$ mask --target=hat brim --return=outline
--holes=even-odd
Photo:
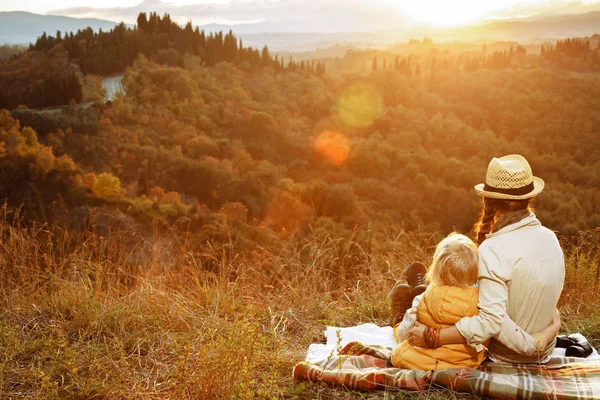
[[[505,199],[520,200],[530,198],[536,196],[543,191],[545,184],[542,179],[537,177],[533,177],[533,181],[534,189],[530,192],[526,194],[522,195],[512,195],[489,191],[485,191],[484,188],[485,184],[483,183],[479,184],[474,187],[476,192],[480,195],[484,197],[499,199]]]

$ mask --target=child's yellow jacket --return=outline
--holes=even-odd
[[[472,316],[478,314],[478,289],[474,287],[462,288],[451,286],[440,286],[430,285],[425,292],[423,297],[418,306],[417,317],[418,321],[433,328],[445,328],[453,325],[463,317]],[[478,352],[472,347],[466,344],[454,344],[441,346],[436,349],[429,349],[411,345],[407,341],[403,341],[393,350],[391,360],[394,367],[427,370],[435,370],[460,367],[470,367],[477,368],[485,358],[485,352]]]

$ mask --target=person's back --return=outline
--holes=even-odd
[[[553,323],[556,307],[564,282],[564,257],[556,236],[549,230],[543,227],[532,212],[531,205],[534,198],[543,190],[545,185],[542,179],[533,175],[530,165],[522,155],[514,154],[490,160],[485,182],[475,186],[476,192],[482,196],[483,207],[476,229],[480,258],[479,267],[480,311],[478,316],[463,319],[455,325],[460,335],[469,343],[479,349],[484,341],[501,334],[505,318],[509,317],[523,333],[529,335],[544,328],[559,325]],[[543,340],[538,335],[536,352],[515,352],[494,339],[488,348],[490,359],[515,363],[532,363],[545,362],[555,346],[555,339]],[[555,329],[550,329],[546,332],[551,333]],[[523,335],[519,331],[516,337]]]
[[[555,234],[540,224],[535,215],[531,215],[516,223],[507,226],[497,232],[487,235],[486,239],[478,248],[483,261],[494,262],[501,266],[501,273],[507,277],[508,295],[506,313],[513,321],[529,334],[540,331],[550,323],[563,287],[565,271],[563,253]],[[502,361],[531,363],[541,361],[552,352],[555,342],[551,342],[542,353],[531,356],[525,356],[510,350],[496,340],[492,340],[488,348],[491,358]]]
[[[479,268],[478,273],[479,295],[479,312],[476,316],[462,318],[452,327],[442,329],[433,344],[467,343],[479,351],[485,349],[488,340],[493,339],[488,346],[490,359],[515,363],[545,363],[555,344],[556,336],[560,328],[560,316],[556,307],[564,282],[564,259],[558,240],[552,232],[543,227],[531,211],[531,201],[543,191],[545,185],[542,179],[533,175],[530,165],[522,155],[513,154],[490,160],[484,182],[474,186],[475,190],[482,198],[482,209],[475,228],[476,240],[479,245]],[[416,324],[406,335],[414,343],[427,347],[430,342],[425,339],[427,328]]]

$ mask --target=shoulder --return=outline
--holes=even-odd
[[[552,241],[557,243],[555,244],[559,244],[558,238],[555,231],[552,230],[542,225],[540,225],[539,229],[541,233],[544,237],[547,237],[549,241]]]
[[[505,253],[503,249],[506,243],[499,237],[493,237],[487,239],[479,246],[478,251],[480,258],[492,257],[497,258],[506,258]]]
[[[502,242],[496,243],[497,242],[496,238],[489,238],[481,244],[478,250],[479,254],[479,278],[486,277],[499,279],[505,281],[509,279],[512,274],[513,266],[503,249]]]
[[[480,260],[486,261],[491,259],[502,260],[513,260],[525,258],[548,259],[552,259],[562,257],[563,253],[558,239],[555,232],[543,226],[536,219],[533,223],[526,225],[514,230],[489,237],[480,245],[479,250]]]

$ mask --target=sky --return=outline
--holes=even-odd
[[[27,11],[42,14],[64,15],[73,17],[106,19],[119,22],[134,23],[139,12],[157,11],[161,14],[168,12],[173,19],[181,23],[191,20],[197,26],[211,23],[228,24],[238,24],[268,21],[320,26],[320,30],[337,31],[383,29],[391,29],[399,24],[438,26],[453,26],[470,24],[489,19],[525,17],[549,13],[580,13],[590,11],[600,11],[600,0],[394,0],[51,0],[0,0],[0,11]]]

